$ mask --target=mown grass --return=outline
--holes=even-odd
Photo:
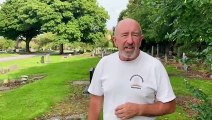
[[[73,57],[65,59],[61,56],[51,56],[50,61],[51,59],[51,64],[39,64],[40,56],[37,57],[29,58],[25,59],[7,62],[2,63],[4,67],[7,67],[15,64],[19,66],[21,69],[11,72],[0,77],[0,79],[4,79],[9,76],[10,78],[17,77],[21,75],[40,74],[44,74],[48,76],[43,79],[35,82],[21,87],[4,93],[0,93],[0,120],[11,120],[16,119],[25,120],[32,119],[41,115],[49,110],[53,106],[57,103],[66,99],[71,92],[72,92],[72,88],[69,87],[70,82],[74,80],[89,80],[89,71],[90,67],[95,67],[99,59],[97,58]],[[186,88],[184,83],[184,79],[187,79],[193,85],[199,88],[207,94],[211,96],[212,86],[211,81],[205,80],[193,79],[189,79],[182,76],[181,72],[177,70],[172,66],[166,64],[166,68],[170,77],[171,83],[175,92],[176,96],[184,96],[191,95]],[[185,120],[190,119],[181,106],[177,106],[177,110],[174,114],[162,116],[157,119],[161,120],[165,119],[172,120]]]
[[[86,59],[82,57],[74,57],[67,62],[54,63],[48,64],[44,66],[40,66],[32,67],[26,69],[22,69],[18,72],[10,76],[17,76],[25,74],[25,75],[36,74],[45,74],[48,76],[43,79],[27,85],[21,87],[4,93],[0,93],[0,119],[5,120],[12,120],[16,119],[23,120],[32,119],[40,115],[49,110],[52,105],[67,98],[68,94],[73,91],[69,87],[70,82],[74,80],[88,80],[89,76],[88,74],[89,68],[95,66],[98,60],[97,58]]]
[[[50,65],[45,63],[43,64],[41,64],[40,59],[41,61],[41,56],[34,56],[34,57],[22,59],[14,60],[6,62],[0,62],[0,67],[4,69],[10,68],[12,66],[17,66],[17,69],[5,74],[0,75],[0,80],[5,80],[3,79],[9,78],[18,77],[16,73],[19,73],[21,68],[22,71],[22,69],[26,69],[31,67],[35,67]],[[70,58],[64,58],[64,56],[60,55],[54,55],[49,57],[49,63],[58,63],[68,61],[70,61]],[[71,57],[72,60],[76,59],[76,57]],[[46,58],[44,58],[45,60],[46,62]]]

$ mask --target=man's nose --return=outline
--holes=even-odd
[[[133,39],[132,35],[129,35],[127,39],[127,43],[130,44],[132,44],[133,43]]]

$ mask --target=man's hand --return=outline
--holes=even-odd
[[[159,102],[159,101],[152,104],[144,104],[128,103],[130,102],[121,105],[119,106],[115,109],[115,115],[122,120],[125,120],[131,118],[135,116],[149,116],[147,117],[159,116],[172,113],[175,111],[176,105],[175,100],[172,100],[172,101],[165,103]]]
[[[137,116],[138,112],[137,114],[138,108],[138,104],[132,103],[127,103],[123,104],[119,106],[115,109],[115,112],[116,116],[122,120],[125,120],[131,118],[135,116]]]

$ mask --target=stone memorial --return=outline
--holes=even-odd
[[[49,63],[50,61],[50,54],[47,54],[46,57],[46,63]]]
[[[186,63],[188,59],[188,57],[184,54],[186,53],[183,53],[182,60],[183,66],[183,70],[187,72],[188,70],[188,65]]]
[[[44,58],[44,56],[42,54],[40,62],[41,64],[45,63]]]

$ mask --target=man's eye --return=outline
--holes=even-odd
[[[133,34],[133,36],[138,37],[140,35],[136,34]]]
[[[122,37],[126,37],[127,35],[128,34],[123,34]]]

